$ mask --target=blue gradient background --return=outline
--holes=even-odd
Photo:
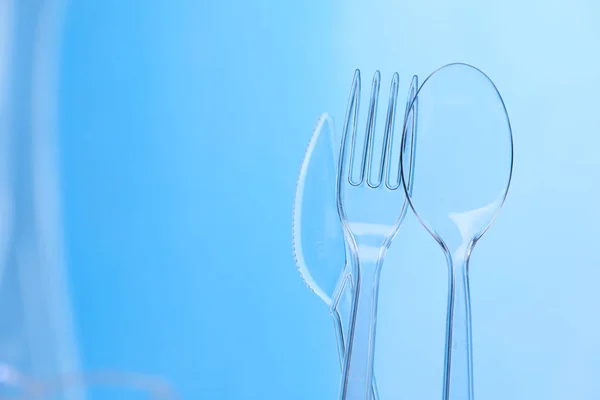
[[[495,223],[475,249],[471,260],[476,399],[596,399],[600,393],[600,325],[598,321],[600,262],[596,241],[600,233],[598,144],[600,72],[600,29],[593,26],[600,15],[600,6],[594,1],[457,1],[303,1],[102,1],[80,0],[67,3],[60,54],[59,128],[62,196],[66,250],[79,344],[85,367],[119,367],[165,375],[185,399],[336,399],[340,377],[333,331],[326,307],[301,281],[291,253],[291,212],[297,173],[316,117],[329,110],[340,124],[354,67],[362,69],[367,78],[379,67],[386,82],[398,70],[404,95],[414,72],[422,79],[439,66],[454,61],[470,62],[487,73],[501,90],[511,118],[515,140],[515,172],[507,203]],[[441,250],[411,215],[397,238],[383,272],[376,371],[385,399],[438,399],[441,394],[447,268]]]

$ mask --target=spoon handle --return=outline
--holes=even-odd
[[[444,400],[473,400],[473,376],[470,297],[468,273],[468,260],[460,260],[450,262],[449,295],[447,322],[444,386]]]
[[[353,297],[354,289],[352,283],[352,277],[349,273],[344,275],[341,287],[337,294],[334,298],[330,312],[333,320],[340,365],[343,372],[346,352],[346,346],[349,333],[349,323],[351,308],[351,304],[349,304],[347,299]],[[372,381],[373,393],[371,400],[378,400],[379,396],[375,377],[373,373]]]
[[[358,264],[356,282],[356,289],[353,298],[349,337],[347,345],[347,353],[345,359],[340,400],[368,400],[373,398],[373,387],[372,383],[373,371],[373,363],[379,274],[379,262],[377,257],[362,257],[359,250]]]

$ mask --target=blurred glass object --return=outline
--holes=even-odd
[[[0,358],[28,375],[45,377],[79,369],[61,245],[61,231],[59,209],[59,190],[55,136],[55,120],[57,61],[62,5],[61,0],[0,0],[0,295]],[[81,398],[76,392],[68,398]]]
[[[104,399],[117,400],[122,399],[133,400],[137,399],[154,400],[174,400],[178,398],[173,390],[160,378],[143,374],[120,371],[90,371],[59,376],[48,379],[37,379],[23,374],[7,364],[0,364],[0,399],[31,400],[59,400],[70,398],[73,390],[80,390],[85,387],[88,399]]]

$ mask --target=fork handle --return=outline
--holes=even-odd
[[[359,249],[359,257],[356,281],[356,289],[354,294],[349,336],[342,379],[340,400],[369,400],[373,398],[373,387],[372,383],[373,371],[373,361],[375,337],[379,271],[379,263],[377,259],[362,257]]]

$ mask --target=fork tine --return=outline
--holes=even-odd
[[[393,76],[390,89],[390,94],[387,112],[386,115],[385,132],[383,146],[383,153],[381,169],[382,179],[389,190],[396,190],[400,185],[400,180],[398,177],[397,182],[391,182],[391,165],[393,165],[391,160],[392,156],[392,146],[398,95],[399,77],[397,71]],[[385,170],[385,178],[383,176]]]
[[[365,141],[360,174],[361,182],[365,179],[365,172],[366,174],[366,179],[369,186],[374,188],[378,186],[378,183],[371,182],[371,174],[373,154],[373,147],[375,126],[379,96],[380,88],[381,75],[379,70],[377,70],[374,75],[372,83],[370,100],[365,131]]]
[[[350,92],[344,124],[341,147],[340,147],[339,170],[339,180],[341,183],[347,173],[348,182],[352,184],[352,174],[354,154],[356,131],[358,120],[358,112],[360,104],[361,80],[360,70],[356,68],[354,75]],[[350,135],[350,143],[348,143],[348,138]]]
[[[417,75],[414,75],[411,82],[411,89],[409,95],[412,100],[407,106],[405,113],[405,124],[402,135],[402,156],[407,155],[404,153],[408,153],[408,172],[404,178],[401,172],[398,173],[401,179],[408,179],[406,183],[409,195],[411,193],[414,183],[413,177],[414,171],[414,162],[416,142],[416,137],[418,114],[418,104],[419,100],[416,96],[418,89],[418,79]]]

